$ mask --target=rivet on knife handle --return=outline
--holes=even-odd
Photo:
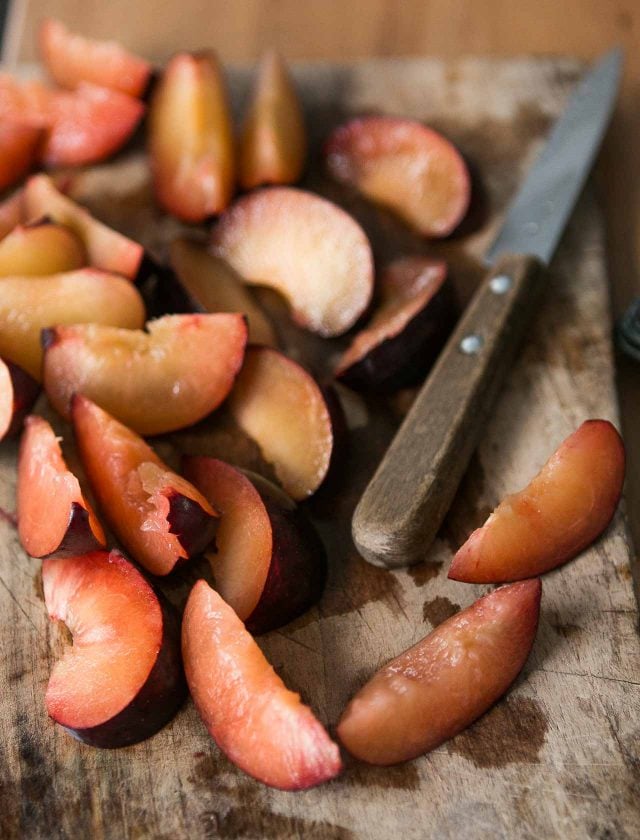
[[[423,559],[449,507],[505,375],[513,362],[528,319],[542,285],[541,263],[533,257],[507,256],[500,260],[480,286],[414,403],[354,512],[352,527],[354,540],[359,551],[370,562],[387,568],[416,563]]]

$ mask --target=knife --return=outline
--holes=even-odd
[[[618,48],[608,53],[582,78],[507,213],[504,223],[484,259],[489,269],[417,397],[355,509],[352,524],[353,541],[364,558],[377,566],[397,567],[422,561],[451,503],[506,374],[512,366],[532,312],[544,286],[545,272],[589,173],[613,112],[622,69],[622,54]]]

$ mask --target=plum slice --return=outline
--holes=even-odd
[[[359,332],[339,360],[336,369],[336,377],[354,389],[389,391],[415,384],[421,380],[431,367],[453,327],[455,319],[452,293],[446,281],[446,265],[443,261],[418,257],[408,257],[397,260],[389,265],[380,280],[380,304],[366,328]]]
[[[59,224],[68,226],[82,241],[86,249],[90,265],[108,272],[118,273],[130,279],[136,278],[142,266],[144,250],[141,245],[98,221],[85,209],[59,191],[49,177],[43,173],[31,177],[25,186],[21,202],[24,221],[31,222],[46,217]]]
[[[330,411],[321,389],[311,375],[298,364],[272,348],[251,346],[247,351],[243,368],[229,399],[228,407],[237,424],[258,444],[265,459],[273,465],[277,477],[284,489],[293,499],[300,500],[312,494],[320,486],[329,469],[334,443],[334,436]]]
[[[244,473],[220,460],[204,456],[183,458],[183,473],[220,513],[221,518],[216,537],[215,550],[206,553],[214,575],[216,589],[253,634],[263,633],[286,624],[306,611],[321,597],[326,577],[326,555],[319,537],[309,521],[286,494],[270,482],[254,474]]]
[[[354,219],[336,205],[314,194],[292,187],[270,187],[258,190],[236,201],[213,228],[211,236],[211,253],[226,260],[248,283],[272,287],[286,298],[299,325],[324,336],[331,336],[343,333],[353,325],[369,304],[373,288],[373,259],[370,245],[364,231]]]
[[[18,507],[18,534],[24,550],[33,557],[66,557],[79,556],[104,547],[106,543],[105,534],[94,512],[84,496],[77,478],[68,468],[63,457],[59,441],[49,423],[40,416],[26,417],[24,433],[21,440],[18,465],[17,501]]]
[[[187,222],[199,222],[225,209],[233,195],[235,180],[235,152],[231,116],[220,65],[212,51],[195,54],[179,53],[169,61],[153,96],[149,117],[149,149],[156,196],[160,205],[168,212]]]
[[[319,784],[336,776],[342,769],[339,751],[310,709],[301,703],[299,695],[288,690],[267,661],[258,646],[235,613],[203,579],[193,586],[185,608],[182,627],[182,648],[187,682],[196,707],[213,739],[230,760],[245,772],[267,785],[284,790],[302,790]]]
[[[120,149],[132,135],[144,112],[144,105],[138,100],[125,94],[83,81],[75,91],[55,90],[35,81],[22,84],[5,73],[0,78],[0,109],[5,119],[45,130],[45,136],[39,150],[39,159],[45,166],[79,166],[104,160]]]
[[[82,395],[75,395],[72,404],[72,418],[76,440],[84,468],[99,506],[112,529],[135,560],[155,575],[167,575],[177,565],[202,552],[211,542],[215,534],[218,516],[209,503],[189,482],[169,469],[143,439]]]
[[[19,432],[22,427],[25,416],[29,412],[39,393],[40,387],[36,381],[18,366],[9,361],[0,358],[0,441]]]
[[[141,326],[145,318],[144,304],[138,290],[127,279],[94,269],[82,269],[48,276],[0,277],[0,355],[11,360],[26,370],[31,376],[40,381],[42,360],[41,330],[53,324],[73,324],[91,322],[134,329]]]
[[[305,126],[302,107],[284,61],[277,51],[269,50],[263,56],[259,66],[257,78],[241,133],[239,160],[239,181],[242,188],[248,189],[267,184],[292,184],[300,179],[305,162],[307,146]]]
[[[186,690],[180,652],[179,623],[169,604],[162,600],[143,576],[121,553],[115,551],[94,551],[82,556],[44,561],[42,572],[45,602],[50,618],[64,623],[73,636],[73,645],[54,666],[47,688],[45,700],[48,715],[78,739],[95,747],[116,748],[139,742],[151,736],[172,719],[185,698]]]
[[[47,331],[43,339],[45,346],[43,376],[46,392],[54,408],[65,417],[69,417],[71,396],[81,392],[133,429],[144,435],[154,435],[188,426],[205,417],[223,401],[231,389],[243,360],[247,330],[243,316],[238,314],[168,315],[147,323],[146,331],[112,328],[91,324],[55,327]]]
[[[75,270],[87,265],[87,255],[83,243],[73,231],[66,226],[44,221],[25,225],[18,225],[0,241],[0,277],[12,276],[46,275]]]
[[[7,236],[12,230],[24,220],[24,213],[23,202],[24,190],[21,188],[16,190],[9,196],[0,203],[0,240]]]
[[[147,88],[152,69],[150,63],[126,50],[116,42],[90,39],[71,32],[61,21],[47,18],[40,26],[39,35],[39,47],[43,62],[52,78],[62,87],[73,89],[83,82],[87,82],[136,97],[141,97]]]
[[[177,239],[170,245],[170,263],[173,270],[168,279],[170,286],[168,293],[171,302],[180,308],[205,312],[240,312],[246,315],[248,320],[248,339],[251,343],[272,346],[277,344],[274,328],[269,320],[241,279],[225,261],[210,254],[203,248],[185,239]]]
[[[389,765],[409,760],[435,748],[467,727],[505,693],[525,664],[536,636],[541,596],[541,583],[538,579],[512,584],[491,592],[438,626],[432,633],[379,670],[349,703],[338,724],[337,733],[344,746],[356,757],[371,764]]]
[[[329,171],[336,180],[356,187],[363,195],[390,208],[423,235],[429,237],[445,237],[456,228],[466,214],[470,199],[470,176],[462,156],[446,138],[417,121],[387,116],[355,118],[333,131],[326,145],[326,158]]]
[[[493,583],[524,579],[547,572],[576,556],[603,532],[613,517],[621,495],[625,471],[625,453],[622,439],[613,425],[606,420],[588,420],[564,441],[526,488],[504,499],[481,528],[475,530],[454,556],[449,572],[449,578],[466,582]]]
[[[20,180],[34,167],[38,160],[40,147],[44,137],[44,130],[37,126],[3,120],[0,124],[0,190],[3,190]]]

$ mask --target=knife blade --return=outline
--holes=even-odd
[[[352,520],[352,536],[361,555],[376,566],[397,567],[422,561],[449,507],[504,378],[514,360],[532,311],[544,285],[544,267],[549,263],[595,159],[613,112],[622,69],[622,53],[617,49],[606,54],[580,81],[507,213],[502,226],[484,259],[489,269],[412,406],[358,504]]]

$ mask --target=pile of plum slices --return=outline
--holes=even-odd
[[[342,768],[339,748],[313,713],[273,670],[253,637],[288,624],[320,600],[327,575],[326,551],[305,510],[305,502],[325,482],[347,430],[333,382],[320,382],[297,360],[282,352],[282,336],[253,286],[267,287],[284,301],[292,323],[322,339],[346,335],[342,351],[332,362],[333,380],[376,397],[421,382],[453,328],[455,310],[445,262],[430,256],[405,255],[376,271],[369,237],[351,214],[313,192],[294,187],[307,165],[306,131],[302,108],[285,65],[274,52],[264,56],[240,134],[235,136],[221,68],[213,53],[178,53],[161,72],[113,43],[89,41],[48,20],[39,34],[44,63],[57,88],[0,76],[0,188],[8,187],[36,167],[76,166],[104,159],[123,146],[147,111],[148,152],[156,200],[163,211],[193,225],[220,216],[200,241],[178,237],[159,261],[138,243],[105,225],[66,194],[67,176],[34,174],[0,205],[0,438],[22,433],[18,457],[17,518],[20,543],[32,558],[41,558],[46,611],[72,631],[73,643],[51,673],[45,699],[49,716],[81,740],[96,747],[121,747],[151,736],[174,716],[188,692],[217,746],[242,770],[268,785],[292,791],[335,778]],[[541,598],[540,575],[575,557],[606,528],[616,509],[625,475],[621,437],[607,421],[593,420],[571,435],[524,490],[507,498],[455,554],[448,576],[460,582],[509,583],[479,599],[380,670],[351,700],[337,725],[337,736],[353,757],[385,766],[416,757],[454,736],[486,711],[514,683],[535,641]],[[325,146],[326,168],[335,181],[388,208],[423,238],[448,237],[470,207],[470,180],[464,160],[448,140],[414,120],[378,116],[354,119],[333,131]],[[191,427],[213,413],[223,414],[259,451],[273,481],[242,468],[233,459],[186,453],[179,465],[162,460],[162,440],[144,440]],[[182,616],[162,593],[163,581],[205,561],[215,585],[199,578],[189,593]],[[30,412],[42,388],[76,445],[65,453],[50,421]]]

